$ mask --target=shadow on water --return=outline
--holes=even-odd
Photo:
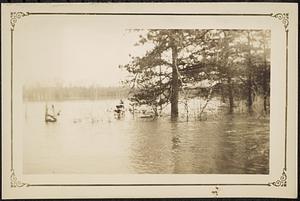
[[[172,173],[183,174],[187,173],[204,174],[268,174],[269,142],[269,137],[268,120],[262,121],[246,115],[225,115],[222,120],[214,121],[210,120],[204,121],[187,122],[159,120],[148,122],[141,122],[137,128],[133,147],[132,163],[136,172],[141,173]]]
[[[217,145],[219,154],[217,156],[216,165],[217,169],[216,172],[221,172],[225,174],[252,174],[256,173],[261,174],[268,174],[269,166],[269,124],[268,120],[264,120],[256,119],[252,116],[242,115],[227,115],[225,119],[218,125],[219,140]]]

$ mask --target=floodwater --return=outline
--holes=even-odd
[[[175,122],[166,117],[155,120],[133,117],[128,111],[123,119],[115,119],[112,110],[119,100],[99,100],[95,101],[67,101],[54,103],[57,110],[62,110],[57,123],[44,123],[45,102],[24,102],[23,157],[23,168],[24,174],[49,174],[53,173],[62,174],[143,174],[268,174],[269,170],[269,119],[258,119],[244,115],[224,115],[219,118],[209,118],[205,121],[196,121],[192,119],[188,122],[184,119]]]

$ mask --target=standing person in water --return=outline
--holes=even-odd
[[[122,110],[123,113],[124,111],[124,103],[122,99],[120,99],[120,105],[119,105]]]
[[[119,105],[116,105],[116,109],[114,110],[117,118],[120,119],[122,115],[123,116],[125,114],[124,107],[124,103],[122,99],[121,98],[120,103]]]
[[[48,106],[46,102],[45,109],[45,120],[47,123],[48,113]]]
[[[52,103],[51,108],[51,113],[50,114],[54,117],[56,117],[54,105]]]

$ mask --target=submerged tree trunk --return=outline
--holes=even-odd
[[[161,74],[162,76],[161,67],[160,65],[159,67],[159,77],[160,83],[159,81],[160,85],[160,88],[159,86],[160,90],[159,100],[160,104],[159,103],[160,111],[160,115],[162,112],[163,108],[161,103],[162,97],[161,99],[162,94],[161,96],[162,86],[161,88],[162,83],[162,79]]]
[[[172,51],[172,86],[171,103],[171,117],[172,119],[176,119],[178,116],[178,105],[179,89],[178,74],[177,63],[178,51],[176,46],[174,45],[173,44],[171,49]]]
[[[263,87],[262,85],[263,93],[263,104],[264,112],[267,113],[267,104],[268,88],[267,80],[268,75],[267,68],[266,47],[266,43],[265,34],[263,34],[263,41],[264,59],[263,74],[262,83]]]
[[[250,33],[248,30],[247,34],[248,44],[248,56],[247,69],[248,73],[247,86],[247,101],[248,111],[251,115],[253,111],[252,104],[253,106],[252,87],[252,70],[251,52],[250,34]]]
[[[253,111],[252,107],[253,103],[252,90],[252,79],[251,75],[248,76],[247,85],[247,100],[248,112],[251,114]]]
[[[265,68],[263,72],[263,104],[264,112],[267,113],[267,98],[268,94],[267,89],[268,88],[267,85],[267,76],[266,63],[264,67]]]
[[[233,87],[231,77],[228,77],[227,81],[228,83],[228,91],[229,107],[229,113],[232,114],[233,112],[234,105],[233,92]]]
[[[226,102],[225,99],[224,87],[223,83],[220,88],[221,92],[221,99],[222,103],[225,103]]]

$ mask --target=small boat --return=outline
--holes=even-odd
[[[142,109],[141,112],[140,116],[138,117],[145,119],[154,119],[156,117],[154,113],[153,112],[146,109]]]
[[[56,114],[54,106],[53,104],[51,108],[52,110],[52,114],[49,114],[48,106],[46,104],[45,118],[45,122],[48,123],[52,123],[57,122],[57,116],[61,115],[60,114],[60,111],[57,113]]]
[[[150,114],[147,114],[140,116],[140,118],[154,118],[154,116]]]
[[[52,123],[57,121],[57,118],[51,115],[47,114],[45,117],[45,122],[47,123],[52,122]]]

